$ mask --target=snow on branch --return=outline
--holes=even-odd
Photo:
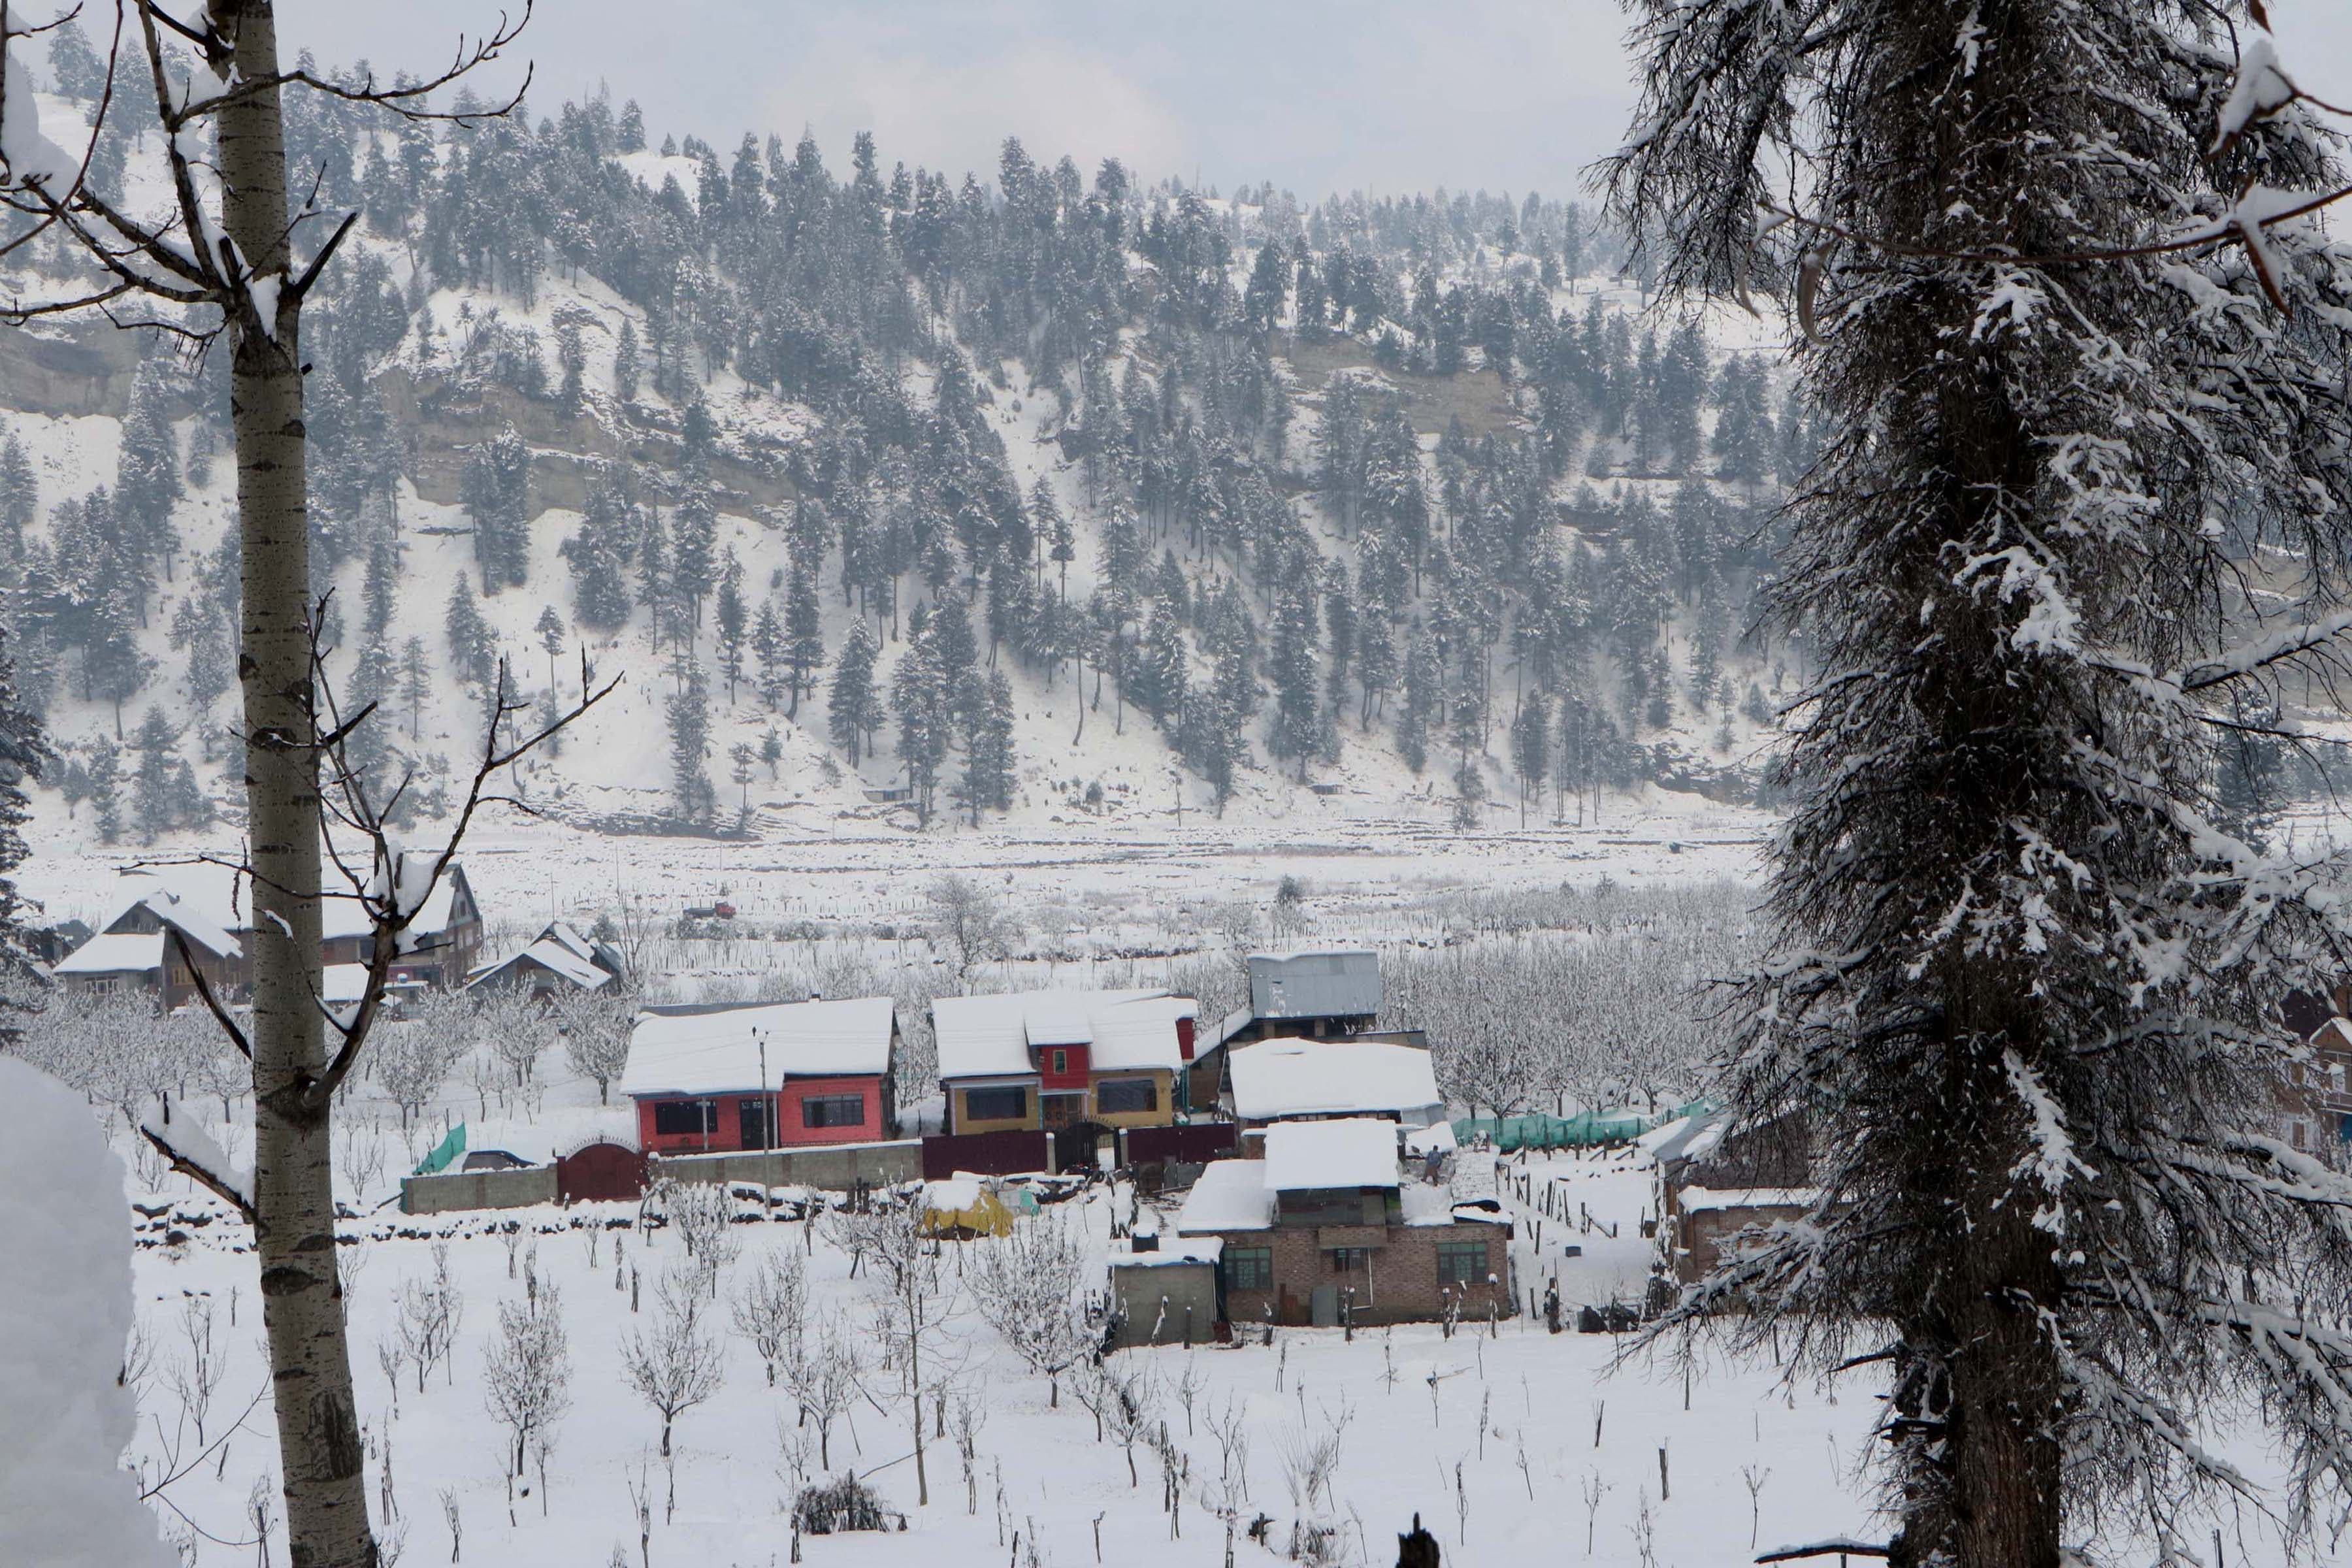
[[[170,1100],[167,1096],[159,1099],[142,1118],[139,1130],[143,1137],[165,1157],[173,1169],[195,1180],[231,1205],[250,1224],[257,1213],[253,1171],[232,1161],[209,1132],[190,1119],[173,1120]]]

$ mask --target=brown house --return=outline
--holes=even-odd
[[[1176,1230],[1188,1242],[1216,1240],[1222,1319],[1227,1322],[1333,1326],[1348,1321],[1359,1325],[1513,1314],[1508,1243],[1512,1228],[1485,1209],[1455,1205],[1447,1188],[1400,1181],[1397,1123],[1383,1121],[1345,1120],[1277,1124],[1266,1130],[1264,1159],[1217,1161],[1204,1168],[1181,1214]]]
[[[198,864],[125,871],[116,910],[93,937],[57,963],[54,973],[70,988],[96,992],[146,992],[169,1011],[196,997],[194,978],[168,931],[181,932],[215,994],[223,1000],[244,1001],[250,986],[251,889],[248,881],[229,867]],[[409,928],[412,948],[391,967],[394,985],[456,985],[479,957],[483,921],[461,865],[451,864]],[[364,910],[356,899],[330,897],[321,901],[322,963],[331,972],[369,963],[374,941]],[[432,851],[408,851],[402,856],[404,876],[421,879],[431,866]]]
[[[1681,1283],[1695,1283],[1752,1238],[1742,1236],[1753,1228],[1801,1218],[1811,1210],[1819,1194],[1811,1185],[1810,1140],[1802,1121],[1790,1116],[1754,1129],[1735,1130],[1728,1113],[1720,1111],[1685,1119],[1646,1136],[1643,1142],[1657,1163],[1659,1211],[1658,1247],[1666,1268]]]
[[[2291,992],[2280,1008],[2283,1020],[2305,1049],[2301,1059],[2287,1062],[2279,1095],[2285,1136],[2292,1147],[2339,1163],[2352,1140],[2352,985],[2339,984],[2326,999],[2302,991]]]

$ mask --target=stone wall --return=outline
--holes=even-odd
[[[1318,1286],[1354,1287],[1353,1318],[1359,1326],[1441,1320],[1446,1306],[1437,1279],[1437,1247],[1440,1242],[1485,1241],[1490,1283],[1482,1279],[1463,1291],[1460,1315],[1465,1321],[1484,1321],[1491,1312],[1507,1318],[1515,1314],[1506,1226],[1476,1224],[1328,1227],[1297,1226],[1223,1233],[1228,1269],[1235,1248],[1271,1247],[1274,1279],[1272,1289],[1225,1289],[1225,1316],[1234,1323],[1305,1325],[1309,1323],[1313,1293]],[[1370,1246],[1371,1265],[1342,1275],[1331,1272],[1325,1256],[1327,1248]]]
[[[908,1140],[886,1142],[811,1146],[785,1150],[656,1157],[648,1176],[698,1183],[741,1182],[771,1186],[801,1185],[829,1191],[845,1191],[856,1185],[887,1186],[921,1178],[921,1141]]]
[[[401,1206],[403,1213],[417,1215],[471,1209],[499,1209],[556,1204],[558,1198],[557,1173],[553,1164],[512,1169],[447,1173],[403,1179]]]

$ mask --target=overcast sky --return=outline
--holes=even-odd
[[[501,81],[511,87],[525,58],[537,62],[536,113],[608,84],[614,99],[641,102],[652,136],[693,132],[730,151],[745,129],[793,138],[807,124],[838,172],[856,130],[874,130],[885,162],[992,172],[1001,138],[1013,132],[1042,163],[1068,152],[1087,168],[1115,153],[1150,178],[1171,173],[1227,188],[1268,178],[1307,199],[1353,188],[1391,194],[1444,186],[1573,195],[1583,167],[1617,144],[1633,100],[1617,0],[542,0]],[[289,49],[308,45],[330,63],[368,58],[381,72],[440,67],[458,37],[521,0],[280,0],[278,17]],[[2314,92],[2351,87],[2352,6],[2344,0],[2272,0],[2289,66]]]
[[[1087,168],[1113,153],[1150,177],[1171,173],[1229,187],[1268,178],[1307,198],[1358,187],[1391,193],[1445,186],[1570,194],[1582,166],[1614,144],[1631,100],[1615,0],[543,0],[516,54],[537,62],[536,112],[608,83],[615,101],[636,98],[653,134],[696,132],[728,151],[746,129],[793,137],[808,124],[838,171],[855,131],[874,130],[885,161],[992,171],[1002,137],[1015,132],[1041,161],[1070,153]],[[282,0],[278,11],[287,47],[312,47],[323,60],[423,71],[445,62],[457,37],[520,0]]]

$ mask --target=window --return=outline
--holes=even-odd
[[[1024,1120],[1028,1112],[1027,1090],[1022,1086],[968,1089],[965,1098],[966,1120],[977,1121]]]
[[[1441,1286],[1465,1286],[1484,1281],[1488,1275],[1487,1243],[1480,1241],[1437,1243],[1437,1279]]]
[[[1067,1071],[1066,1050],[1056,1049],[1051,1052],[1051,1071],[1055,1075],[1065,1075]]]
[[[865,1121],[865,1099],[861,1094],[806,1096],[801,1100],[803,1126],[812,1129],[861,1126]]]
[[[1370,1263],[1370,1249],[1366,1247],[1349,1247],[1325,1249],[1328,1271],[1334,1274],[1348,1274],[1368,1270]]]
[[[1157,1083],[1151,1079],[1126,1079],[1104,1081],[1097,1085],[1096,1094],[1097,1112],[1103,1114],[1125,1114],[1158,1111]]]
[[[656,1102],[654,1109],[654,1131],[656,1135],[680,1135],[707,1134],[715,1130],[715,1108],[708,1101],[683,1100]]]
[[[1223,1254],[1223,1268],[1227,1289],[1236,1290],[1263,1290],[1274,1289],[1272,1250],[1268,1247],[1227,1247]]]

